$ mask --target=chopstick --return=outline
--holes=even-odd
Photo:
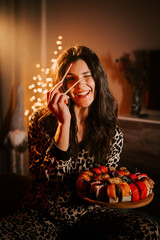
[[[60,82],[63,82],[68,73],[72,66],[72,62],[69,66],[62,79]]]
[[[62,79],[58,84],[63,83],[63,82],[65,79],[68,73],[72,66],[72,62],[69,66]],[[50,101],[52,101],[53,95],[53,93],[50,98]],[[55,87],[55,86],[54,85],[54,87]]]
[[[77,82],[72,85],[64,94],[67,94],[73,87],[79,83],[79,81],[83,79],[84,78],[80,78]]]

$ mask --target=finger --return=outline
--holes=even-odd
[[[51,105],[66,104],[68,103],[68,99],[71,98],[63,93],[56,93],[53,98],[51,102]]]
[[[66,108],[68,101],[69,98],[67,97],[66,99],[66,95],[62,94],[59,98],[57,104],[58,107],[60,112],[64,112]]]
[[[48,107],[54,109],[52,108],[56,108],[57,103],[59,99],[62,94],[63,93],[56,92],[53,96],[51,100],[48,101]]]
[[[63,84],[63,82],[61,81],[59,82],[53,87],[51,91],[55,91],[54,92],[58,91],[58,90]]]
[[[51,100],[52,90],[51,90],[47,92],[47,104],[49,104]]]
[[[64,102],[67,106],[68,103],[68,99],[65,99]]]
[[[67,97],[63,94],[64,95],[61,95],[57,103],[58,107],[60,112],[64,112],[67,106],[68,109],[67,103],[68,105],[68,99],[70,98],[65,98]]]
[[[70,97],[64,94],[62,94],[59,98],[58,103],[61,104],[65,104],[65,106],[68,102],[68,100]]]
[[[62,94],[63,93],[57,93],[59,92],[55,93],[51,101],[51,104],[54,105],[58,103],[60,98]]]
[[[63,84],[61,80],[60,82],[55,85],[52,89],[47,92],[47,102],[51,101],[51,97],[52,98],[54,93],[58,91],[58,90],[62,85]]]
[[[47,105],[48,103],[50,98],[51,90],[47,92]]]
[[[55,85],[51,90],[50,101],[52,100],[53,96],[59,89],[63,84],[63,82],[61,81]]]

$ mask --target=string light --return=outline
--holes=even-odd
[[[56,43],[57,45],[61,45],[63,43],[61,41],[57,41]]]
[[[35,100],[35,96],[33,96],[30,98],[30,102],[34,101]]]
[[[38,80],[41,81],[42,79],[41,75],[37,75]]]
[[[51,67],[47,67],[45,68],[38,63],[36,65],[36,69],[41,72],[39,73],[34,75],[32,79],[35,82],[28,86],[28,89],[31,90],[32,94],[32,95],[29,99],[30,103],[32,104],[30,108],[32,110],[26,109],[23,115],[28,116],[29,120],[30,120],[32,112],[37,111],[39,108],[44,106],[46,102],[46,95],[50,88],[54,87],[53,86],[52,81],[54,80],[49,76],[51,68],[53,72],[56,66],[56,59],[58,56],[58,55],[62,49],[62,36],[58,36],[58,40],[56,42],[57,48],[58,49],[53,51],[54,56],[51,60]]]
[[[36,68],[40,68],[40,64],[36,64]]]
[[[62,46],[58,46],[58,49],[61,50],[62,50]]]
[[[42,83],[42,88],[47,87],[47,83]]]
[[[35,87],[35,84],[30,84],[32,85],[28,85],[30,86],[27,88],[32,89]]]
[[[33,92],[36,93],[37,93],[37,89],[33,89]]]
[[[45,73],[47,76],[50,72],[50,69],[48,68],[45,69]]]
[[[29,113],[29,110],[27,110],[29,109],[25,110],[24,114],[26,117]]]

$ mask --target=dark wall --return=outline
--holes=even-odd
[[[150,61],[149,78],[149,82],[147,98],[147,108],[149,109],[156,110],[160,110],[160,50],[158,51],[155,50],[150,52]]]

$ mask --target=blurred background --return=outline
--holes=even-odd
[[[119,105],[119,117],[130,116],[133,93],[135,89],[133,85],[129,82],[119,64],[116,60],[124,56],[134,58],[133,53],[138,53],[143,58],[143,62],[146,68],[142,70],[147,84],[143,84],[141,96],[141,116],[150,118],[156,121],[160,120],[159,78],[160,58],[160,0],[134,0],[130,1],[126,0],[101,0],[97,1],[85,0],[77,1],[67,0],[0,0],[0,130],[1,138],[0,161],[0,174],[6,172],[9,167],[6,159],[10,160],[10,156],[4,146],[10,137],[9,132],[17,129],[23,132],[27,132],[29,112],[32,106],[35,95],[32,91],[35,89],[38,98],[42,91],[35,87],[34,81],[39,76],[40,82],[46,73],[46,69],[50,68],[60,51],[75,44],[86,45],[95,51],[100,59],[105,70],[108,76],[109,86]],[[23,154],[23,158],[27,160],[27,151],[24,146]],[[27,175],[28,163],[26,160],[24,170]],[[27,116],[22,116],[24,111]],[[16,119],[21,118],[20,122]]]

